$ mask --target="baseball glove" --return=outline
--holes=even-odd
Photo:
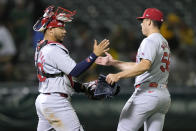
[[[114,83],[113,85],[108,84],[105,79],[106,79],[106,76],[105,76],[101,74],[100,74],[98,78],[98,80],[95,80],[87,83],[83,83],[83,85],[86,89],[88,93],[87,93],[89,97],[89,98],[93,99],[98,100],[106,98],[111,98],[116,95],[120,92],[120,87],[118,83]]]

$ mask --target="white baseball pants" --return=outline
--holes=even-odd
[[[37,114],[39,118],[37,129],[37,131],[53,131],[53,129],[56,131],[83,131],[83,129],[80,123],[75,111],[72,106],[70,102],[67,98],[63,97],[58,94],[44,95],[46,94],[40,94],[37,98],[35,103],[37,112]]]
[[[165,115],[168,111],[170,104],[171,100],[170,95],[167,88],[165,87],[161,87],[161,85],[160,84],[157,88],[149,87],[144,87],[144,89],[136,89],[132,96],[126,103],[121,113],[118,126],[117,131],[138,131],[140,127],[144,124],[145,131],[162,131],[164,123]]]

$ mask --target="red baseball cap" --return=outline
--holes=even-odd
[[[149,19],[162,22],[164,21],[163,18],[163,13],[159,10],[155,8],[147,8],[144,12],[142,17],[138,17],[136,18],[140,20],[143,19]]]

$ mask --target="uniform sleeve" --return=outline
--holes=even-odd
[[[152,62],[154,61],[156,55],[156,51],[157,49],[156,45],[152,40],[144,39],[141,44],[140,51],[140,55],[139,53],[140,56],[138,57],[149,60]]]
[[[76,66],[76,62],[68,55],[70,54],[68,54],[62,49],[58,47],[54,47],[56,46],[52,47],[55,49],[52,49],[56,51],[51,54],[53,55],[50,55],[50,59],[55,63],[53,64],[57,66],[55,67],[60,70],[66,74],[69,74],[74,67]]]

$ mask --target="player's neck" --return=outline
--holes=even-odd
[[[154,33],[160,33],[160,30],[156,28],[152,28],[151,30],[150,28],[148,35],[146,36],[148,36]]]
[[[57,40],[55,38],[48,35],[44,35],[44,40],[53,41],[55,42]]]

